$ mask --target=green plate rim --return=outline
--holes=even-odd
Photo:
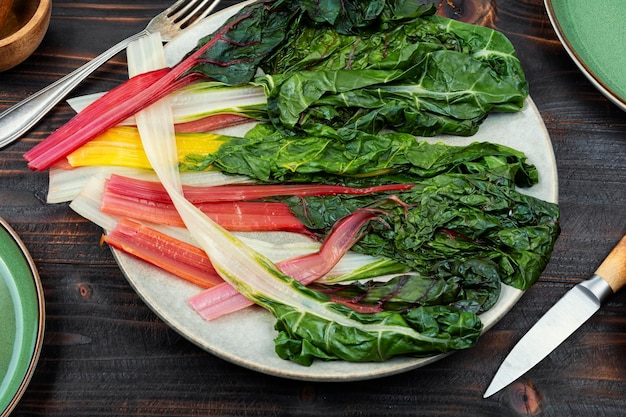
[[[553,0],[544,0],[544,4],[550,21],[561,43],[570,57],[593,85],[607,98],[622,110],[626,112],[626,98],[617,93],[600,78],[589,66],[577,51],[574,45],[570,42],[553,6]]]
[[[11,270],[11,263],[20,262],[25,262],[19,267],[29,269],[30,275],[23,278],[32,281],[37,299],[37,328],[35,334],[35,339],[30,353],[29,364],[25,367],[20,367],[19,372],[15,372],[11,377],[9,385],[14,385],[16,381],[20,381],[12,396],[9,395],[6,405],[0,404],[4,409],[0,408],[0,417],[7,417],[14,410],[25,391],[32,377],[39,359],[43,343],[43,337],[45,329],[45,305],[43,288],[38,271],[30,254],[24,244],[15,231],[6,220],[0,217],[0,228],[4,230],[8,236],[0,236],[4,245],[13,245],[16,252],[21,252],[24,258],[16,260],[8,260],[7,265]],[[0,259],[4,255],[0,252]]]

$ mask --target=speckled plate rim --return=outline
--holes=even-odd
[[[27,388],[37,365],[41,351],[45,326],[45,304],[43,287],[35,263],[21,239],[5,219],[0,218],[0,249],[0,262],[2,266],[0,279],[4,279],[8,285],[12,285],[14,292],[11,296],[19,299],[13,298],[14,308],[20,308],[19,315],[25,314],[30,317],[23,317],[21,334],[30,340],[20,344],[12,353],[10,371],[0,379],[0,387],[7,387],[5,392],[0,392],[0,417],[6,417],[13,411]],[[20,331],[16,329],[15,343],[19,343],[17,333]],[[31,305],[25,307],[26,302]]]
[[[316,361],[309,368],[279,358],[274,351],[274,320],[270,313],[255,306],[212,321],[205,321],[188,306],[187,299],[199,291],[197,287],[174,277],[116,249],[112,249],[115,259],[129,283],[146,304],[166,323],[184,337],[201,348],[219,357],[237,365],[266,374],[295,380],[329,382],[340,382],[373,379],[397,374],[418,368],[442,359],[447,355],[437,355],[425,358],[399,357],[380,363],[357,363],[341,361]],[[493,114],[488,117],[476,135],[471,137],[438,137],[425,140],[442,141],[462,145],[477,141],[497,142],[525,152],[529,161],[537,166],[540,177],[540,184],[524,192],[549,201],[558,202],[558,184],[556,163],[550,138],[542,118],[532,99],[528,98],[522,112]],[[210,33],[240,8],[240,4],[213,15],[204,23],[169,43],[166,48],[166,56],[170,64],[175,62],[194,46],[201,33]],[[498,301],[492,309],[481,316],[485,332],[498,322],[519,300],[524,292],[505,285]],[[275,243],[281,239],[269,239]]]
[[[621,109],[626,112],[626,97],[617,93],[614,89],[610,87],[608,80],[599,75],[592,67],[593,65],[583,57],[581,52],[582,46],[574,42],[572,38],[573,33],[567,27],[575,27],[575,25],[569,25],[566,17],[559,13],[554,5],[560,1],[567,6],[571,7],[573,0],[544,0],[544,4],[550,21],[561,43],[568,54],[574,62],[592,84],[608,99]],[[626,55],[622,63],[622,69],[626,62]],[[580,1],[589,1],[587,0],[577,0]]]

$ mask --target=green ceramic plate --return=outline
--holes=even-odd
[[[624,19],[626,11],[626,0],[545,0],[545,5],[549,16],[558,36],[568,53],[591,82],[608,98],[626,112],[626,25]]]
[[[0,416],[7,416],[13,409],[23,394],[35,368],[41,348],[43,338],[45,313],[42,286],[32,259],[18,236],[6,222],[0,218],[0,382]]]

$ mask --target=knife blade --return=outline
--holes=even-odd
[[[499,368],[483,397],[486,398],[494,394],[519,378],[536,365],[556,348],[592,316],[598,311],[602,303],[626,284],[626,236],[624,236],[605,259],[590,278],[578,284],[571,289],[524,335],[507,356]]]

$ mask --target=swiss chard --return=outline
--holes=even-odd
[[[528,86],[519,60],[512,45],[504,35],[492,29],[451,20],[435,15],[435,8],[421,5],[414,1],[401,1],[388,5],[375,28],[345,35],[322,25],[312,26],[302,25],[287,39],[288,45],[278,50],[273,59],[262,61],[261,66],[268,75],[255,80],[267,88],[268,111],[274,124],[291,129],[317,130],[321,125],[344,129],[358,129],[374,133],[385,127],[428,137],[441,133],[470,135],[474,133],[490,111],[519,111],[528,93]]]
[[[286,199],[292,210],[310,230],[318,230],[321,235],[340,218],[362,207],[373,206],[388,213],[379,215],[384,221],[371,224],[367,234],[353,247],[355,251],[393,259],[426,276],[438,276],[447,279],[453,276],[469,277],[468,282],[476,282],[475,274],[491,275],[493,270],[497,271],[500,281],[521,289],[527,289],[537,280],[549,260],[554,243],[559,233],[559,206],[517,192],[511,185],[489,181],[484,174],[442,174],[416,184],[411,190],[394,194],[392,198],[352,196],[312,197]],[[472,269],[458,266],[470,261],[475,262]]]
[[[337,185],[309,184],[279,184],[271,185],[249,184],[245,185],[199,186],[183,186],[184,196],[194,204],[203,203],[212,203],[228,201],[249,201],[281,196],[312,196],[346,194],[361,195],[404,190],[412,188],[413,184],[392,184],[380,186],[360,188]],[[159,182],[135,179],[113,174],[107,182],[106,189],[120,194],[125,194],[135,198],[155,202],[167,203],[171,202],[169,196]]]
[[[382,311],[405,311],[418,306],[452,306],[464,311],[471,311],[479,314],[491,309],[498,299],[501,285],[499,272],[497,266],[492,262],[486,259],[471,259],[466,262],[457,262],[454,270],[444,276],[425,276],[418,273],[409,273],[396,276],[387,281],[370,281],[347,284],[335,284],[331,285],[314,283],[309,288],[329,294],[334,301],[341,302],[353,308],[371,312]]]
[[[375,292],[389,295],[390,306],[402,311],[361,315],[330,301],[322,294],[302,288],[260,257],[221,235],[223,231],[212,226],[208,229],[190,227],[197,239],[204,239],[210,249],[206,251],[215,260],[217,255],[238,246],[237,266],[245,265],[251,281],[242,280],[231,265],[218,265],[217,269],[227,281],[250,299],[274,313],[278,319],[276,349],[280,356],[306,364],[314,358],[356,360],[382,360],[398,354],[429,354],[471,346],[482,328],[476,314],[489,308],[496,299],[501,281],[524,287],[534,282],[545,265],[558,230],[557,213],[554,207],[535,208],[535,202],[513,194],[513,185],[529,186],[537,182],[537,170],[527,163],[522,153],[495,144],[478,144],[462,147],[416,142],[412,135],[397,134],[373,135],[351,132],[347,139],[339,133],[331,137],[294,138],[261,125],[244,138],[230,138],[209,156],[208,161],[226,172],[242,173],[264,180],[300,179],[334,181],[340,176],[373,178],[382,182],[396,177],[419,178],[414,191],[382,199],[376,208],[384,211],[383,222],[372,226],[357,246],[393,255],[421,274],[399,284],[395,281],[362,291],[361,302]],[[301,217],[315,229],[324,230],[335,223],[340,213],[348,214],[373,202],[360,197],[334,198],[299,198]],[[311,202],[326,201],[333,200],[334,211]],[[443,292],[424,292],[425,284],[441,288]],[[319,328],[334,332],[335,336],[329,340]],[[310,222],[315,215],[322,216],[322,225]],[[360,336],[358,345],[351,338],[356,332]],[[234,171],[226,168],[226,161],[237,167]],[[429,277],[427,281],[416,280],[417,276]],[[310,152],[301,157],[302,146]]]
[[[265,182],[287,181],[355,184],[409,183],[447,172],[490,172],[493,178],[502,178],[513,181],[520,187],[530,187],[538,182],[537,168],[528,163],[524,154],[511,148],[493,143],[474,143],[467,146],[453,146],[441,143],[418,142],[411,134],[391,133],[373,135],[356,131],[344,136],[330,136],[314,135],[295,138],[284,134],[268,124],[259,124],[242,137],[233,137],[209,133],[176,133],[180,171],[201,171],[211,168],[217,168],[228,174],[240,174]],[[108,165],[143,168],[150,168],[136,127],[123,126],[110,129],[66,157],[71,166]]]
[[[298,2],[261,0],[243,8],[215,32],[200,40],[196,49],[174,67],[136,76],[98,99],[66,124],[24,155],[32,169],[45,170],[86,142],[172,92],[199,79],[211,79],[230,84],[250,83],[261,69],[268,75],[257,80],[267,88],[268,96],[267,110],[272,120],[282,129],[298,127],[317,134],[320,128],[329,129],[361,129],[374,133],[383,127],[402,129],[414,134],[433,135],[442,132],[472,134],[490,111],[514,111],[520,109],[527,94],[526,80],[510,43],[504,36],[490,29],[470,26],[433,15],[434,9],[416,0],[358,2],[334,0]],[[349,71],[349,76],[341,76],[342,71]],[[298,105],[302,98],[307,106]],[[310,57],[301,57],[302,50]],[[298,111],[289,113],[292,106]]]
[[[495,180],[511,181],[522,187],[530,187],[538,182],[537,168],[528,163],[523,153],[495,143],[474,143],[467,146],[452,146],[441,143],[433,144],[417,140],[411,134],[391,133],[372,135],[361,132],[351,132],[347,138],[332,136],[311,136],[294,138],[283,134],[269,125],[257,125],[243,138],[232,138],[221,145],[214,154],[200,155],[189,155],[181,165],[182,170],[205,169],[212,164],[225,173],[246,175],[262,181],[298,181],[328,183],[363,184],[412,182],[449,172],[467,173],[486,172]]]
[[[190,84],[200,78],[207,77],[208,67],[213,69],[210,77],[223,82],[223,74],[228,74],[232,83],[247,81],[254,75],[259,62],[284,41],[285,29],[294,13],[286,8],[272,9],[270,2],[263,1],[246,7],[230,19],[214,33],[200,41],[199,46],[175,67],[156,70],[135,76],[98,99],[41,143],[33,148],[24,155],[32,169],[43,170],[48,168],[71,152],[100,134],[174,91]]]
[[[163,102],[142,111],[137,120],[145,150],[154,170],[170,197],[191,235],[210,258],[216,271],[245,297],[272,312],[277,319],[276,352],[283,358],[309,365],[315,358],[360,361],[381,361],[397,355],[407,354],[423,356],[472,346],[480,334],[483,324],[474,313],[438,307],[419,307],[405,314],[390,312],[360,315],[337,303],[328,302],[328,297],[321,293],[308,290],[299,283],[285,275],[267,258],[256,252],[212,221],[184,198],[178,167],[173,121],[168,103]]]

